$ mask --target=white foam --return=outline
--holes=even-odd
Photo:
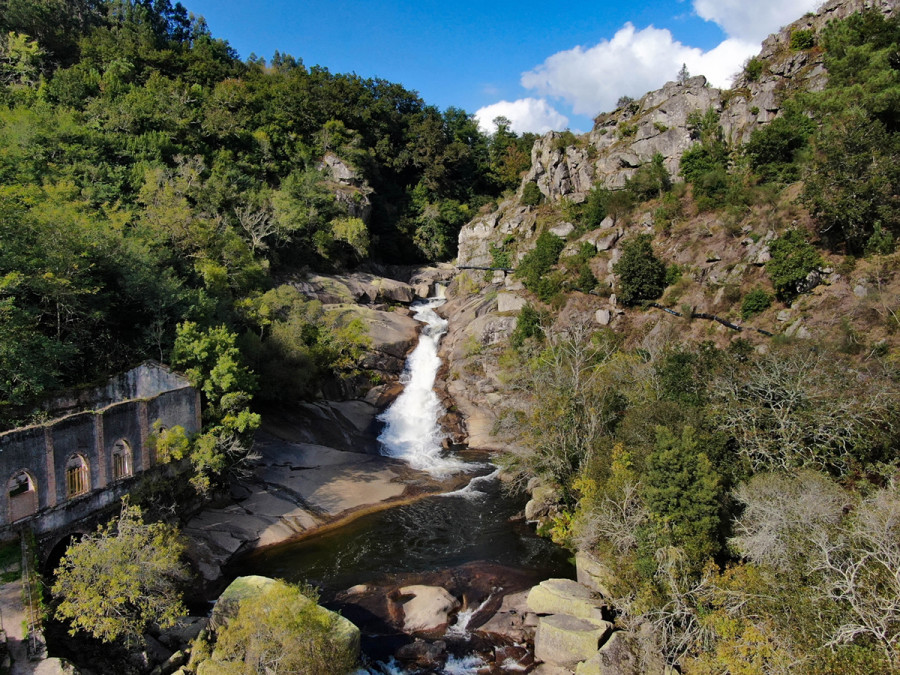
[[[452,637],[459,637],[464,638],[469,636],[468,625],[473,617],[477,615],[491,600],[494,594],[490,594],[480,605],[474,608],[470,608],[458,612],[456,623],[447,629],[446,635]]]
[[[437,477],[474,469],[478,465],[468,464],[458,459],[443,457],[442,452],[442,442],[446,436],[437,422],[444,411],[433,387],[441,362],[438,356],[438,347],[440,340],[447,330],[447,321],[437,315],[434,309],[445,301],[439,297],[413,304],[414,318],[426,324],[421,333],[419,343],[409,357],[401,381],[405,383],[404,391],[379,418],[386,424],[378,439],[382,446],[383,454],[404,460],[414,468],[426,471]]]
[[[476,675],[480,669],[487,665],[480,657],[472,655],[460,657],[450,656],[447,661],[442,672],[445,675]]]
[[[487,493],[479,490],[480,486],[493,481],[497,479],[501,469],[495,469],[494,471],[486,475],[473,478],[466,486],[455,491],[442,494],[443,497],[459,497],[471,500],[481,499],[487,496]]]

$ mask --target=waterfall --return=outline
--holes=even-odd
[[[424,324],[418,344],[409,357],[401,380],[405,385],[404,391],[379,418],[386,426],[378,438],[384,455],[402,459],[416,469],[423,470],[437,476],[441,476],[476,468],[459,460],[442,456],[442,442],[445,436],[438,423],[443,410],[439,399],[433,387],[441,362],[437,352],[440,341],[447,330],[448,323],[433,310],[445,302],[444,298],[438,297],[414,303],[411,308],[415,311],[414,318]]]

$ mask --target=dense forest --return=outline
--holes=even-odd
[[[7,0],[0,5],[0,303],[0,415],[6,426],[29,419],[41,397],[59,388],[92,381],[145,358],[171,359],[177,326],[191,321],[197,334],[223,326],[247,363],[263,370],[268,360],[281,359],[304,366],[299,395],[315,395],[317,375],[348,368],[357,330],[337,324],[316,305],[276,286],[286,273],[351,269],[370,261],[406,264],[453,257],[458,229],[476,209],[515,185],[530,162],[531,135],[517,136],[501,118],[492,136],[481,133],[473,117],[460,109],[439,110],[399,84],[334,73],[277,51],[269,61],[253,55],[242,62],[226,42],[211,35],[203,20],[168,0]],[[277,328],[288,323],[298,330],[289,337]]]

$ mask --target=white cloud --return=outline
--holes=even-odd
[[[821,0],[695,0],[692,4],[697,15],[706,20],[718,24],[729,37],[739,39],[746,42],[759,43],[769,34],[799,18],[807,12],[816,10],[818,6],[822,4]]]
[[[549,56],[544,62],[521,75],[521,85],[543,98],[527,98],[512,102],[503,101],[481,109],[476,114],[482,127],[489,131],[493,130],[492,119],[498,115],[504,115],[514,121],[514,131],[543,131],[562,128],[569,121],[548,104],[546,98],[561,99],[570,105],[574,114],[591,116],[613,109],[618,98],[623,95],[638,97],[674,79],[684,63],[693,75],[704,74],[713,86],[727,88],[746,60],[758,52],[761,39],[821,4],[822,0],[691,0],[696,16],[720,25],[727,38],[709,51],[687,45],[675,39],[670,31],[649,26],[639,30],[628,22],[610,38],[588,47],[578,46]]]
[[[568,124],[568,118],[553,108],[545,99],[529,98],[524,98],[513,101],[501,101],[482,108],[476,111],[475,115],[481,129],[488,133],[494,132],[495,127],[492,121],[499,116],[503,116],[511,120],[511,129],[517,133],[532,132],[542,134],[552,130],[559,130],[565,128]]]
[[[704,74],[714,86],[727,86],[742,62],[757,50],[753,45],[739,40],[727,40],[709,52],[687,46],[674,39],[670,31],[651,26],[638,31],[630,22],[612,37],[588,49],[580,47],[554,54],[536,68],[523,74],[521,80],[523,86],[541,95],[561,98],[571,104],[575,113],[589,115],[613,109],[618,98],[623,95],[637,97],[674,79],[684,63],[692,74]]]

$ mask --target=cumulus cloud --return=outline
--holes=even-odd
[[[714,86],[727,86],[742,62],[757,50],[755,46],[742,40],[728,39],[712,50],[705,52],[701,49],[687,46],[676,40],[668,30],[648,27],[638,31],[632,23],[628,23],[609,40],[604,40],[589,49],[578,47],[552,55],[536,68],[523,74],[521,80],[523,86],[541,95],[561,98],[571,105],[575,113],[591,115],[613,108],[618,98],[623,95],[637,97],[674,79],[684,63],[692,74],[704,74]]]
[[[524,98],[513,101],[501,101],[482,108],[476,111],[475,116],[481,129],[487,133],[492,133],[495,129],[493,121],[496,117],[501,116],[508,118],[511,123],[510,128],[517,133],[532,132],[542,134],[552,130],[564,129],[568,124],[568,118],[552,107],[545,99],[531,98]]]
[[[694,11],[701,18],[719,25],[727,37],[713,49],[705,51],[676,40],[670,31],[649,26],[640,30],[628,22],[611,37],[589,47],[578,46],[552,55],[535,68],[522,74],[521,85],[543,98],[498,103],[498,112],[491,111],[489,115],[505,114],[513,120],[513,111],[529,121],[532,130],[553,126],[563,128],[548,111],[563,117],[546,103],[546,97],[560,99],[571,105],[573,112],[582,115],[592,115],[613,109],[618,98],[623,95],[638,97],[674,79],[684,63],[694,75],[704,74],[713,86],[727,88],[746,60],[759,51],[760,42],[765,36],[821,4],[818,0],[693,0]]]
[[[744,0],[694,0],[693,4],[696,14],[706,20],[718,24],[729,37],[749,42],[759,43],[769,34],[800,17],[807,12],[816,10],[818,6],[822,4],[822,0],[755,0],[751,2]]]

